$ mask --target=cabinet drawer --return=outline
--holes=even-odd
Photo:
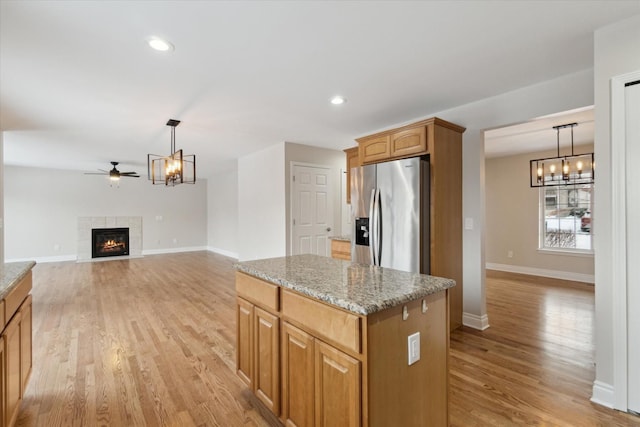
[[[32,286],[32,274],[30,270],[15,288],[7,295],[5,296],[4,303],[4,316],[6,321],[9,321],[16,312],[31,290]]]
[[[357,353],[361,353],[361,326],[360,317],[310,299],[306,297],[283,289],[282,294],[282,314],[291,321],[300,325],[310,333],[340,347]]]
[[[0,300],[0,331],[4,329],[5,325],[6,325],[4,304],[4,300]]]
[[[278,286],[256,278],[243,273],[237,272],[236,275],[236,287],[237,295],[257,304],[263,308],[269,309],[276,312],[279,310],[279,288]]]

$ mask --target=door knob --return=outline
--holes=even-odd
[[[327,227],[326,230],[328,232],[332,231],[331,230],[331,227]]]

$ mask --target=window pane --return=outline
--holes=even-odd
[[[592,250],[591,227],[591,195],[592,185],[561,186],[550,188],[542,188],[541,231],[541,248],[587,250]]]

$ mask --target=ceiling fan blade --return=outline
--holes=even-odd
[[[109,173],[109,171],[101,169],[96,169],[104,173]]]
[[[83,174],[88,175],[108,175],[108,173],[98,172],[86,172]]]
[[[120,172],[120,175],[137,175],[137,172]]]
[[[121,177],[131,177],[138,178],[141,176],[137,175],[132,175],[126,174],[128,175],[122,175],[121,173]]]

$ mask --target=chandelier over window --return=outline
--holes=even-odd
[[[194,184],[196,180],[195,155],[183,155],[182,150],[175,151],[175,128],[180,124],[180,120],[170,119],[166,125],[171,127],[171,154],[168,156],[163,156],[152,154],[148,154],[148,178],[155,185],[173,186],[184,183]]]
[[[594,183],[594,153],[574,154],[573,128],[579,123],[572,123],[552,127],[556,129],[557,137],[557,157],[530,160],[530,187],[536,187],[555,186],[579,184],[589,184]],[[560,156],[560,129],[571,128],[571,155]]]

